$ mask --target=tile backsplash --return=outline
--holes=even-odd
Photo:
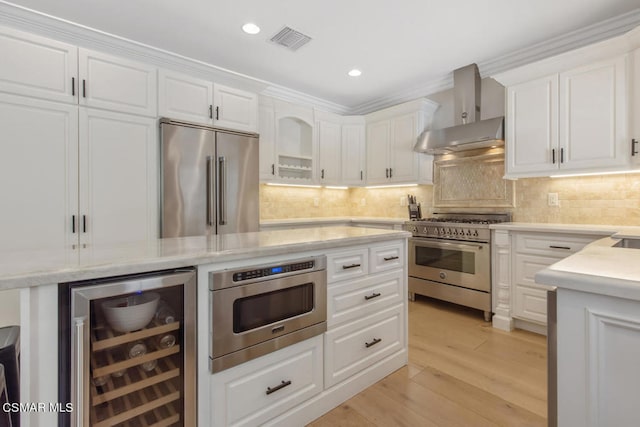
[[[621,174],[568,178],[529,178],[515,181],[516,208],[504,209],[513,212],[513,221],[524,222],[628,225],[640,226],[640,174]],[[423,217],[433,212],[433,186],[427,185],[379,189],[353,188],[346,190],[267,186],[263,184],[260,188],[260,207],[262,220],[297,218],[362,216],[372,217],[408,218],[407,207],[400,204],[400,200],[410,193],[416,196],[422,207]],[[548,206],[548,193],[558,193],[559,207]],[[479,209],[468,208],[464,211],[487,211],[487,208]]]

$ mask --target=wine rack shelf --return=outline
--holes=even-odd
[[[90,396],[90,418],[92,427],[118,426],[125,427],[166,427],[180,425],[180,408],[182,404],[182,395],[180,386],[181,368],[181,346],[177,343],[169,348],[160,348],[156,342],[156,338],[171,333],[179,335],[180,321],[164,325],[154,325],[138,331],[120,334],[113,331],[103,321],[91,329],[90,339],[91,343],[90,361],[91,371]],[[145,344],[147,352],[137,357],[127,358],[127,346],[140,341]],[[156,365],[152,368],[143,369],[143,364],[156,361]]]

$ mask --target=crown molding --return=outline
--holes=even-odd
[[[137,42],[13,4],[4,0],[0,0],[0,24],[80,46],[98,50],[196,76],[229,85],[236,86],[268,96],[342,115],[352,115],[365,114],[427,96],[453,87],[453,77],[452,72],[433,78],[421,85],[399,91],[393,94],[375,99],[353,107],[348,107],[273,83]],[[478,62],[482,76],[490,76],[601,41],[621,35],[640,25],[640,8],[624,14],[601,22],[492,59]]]

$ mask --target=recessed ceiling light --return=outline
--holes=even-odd
[[[242,30],[246,33],[251,35],[258,34],[260,31],[260,27],[253,23],[247,23],[242,26]]]
[[[349,77],[350,76],[353,77],[357,77],[361,75],[363,73],[358,69],[353,69],[348,72]]]

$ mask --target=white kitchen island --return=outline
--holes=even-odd
[[[637,410],[640,393],[640,248],[640,233],[619,233],[610,238],[605,238],[592,243],[579,252],[560,261],[535,275],[536,283],[557,287],[557,426],[614,426],[637,425]]]
[[[115,246],[56,251],[50,250],[7,252],[0,254],[0,308],[18,304],[21,330],[21,402],[58,402],[58,283],[194,266],[198,269],[197,298],[197,358],[198,426],[270,424],[277,425],[300,425],[310,421],[407,363],[406,240],[411,234],[403,231],[350,227],[324,227],[289,230],[278,230],[204,237],[161,239]],[[327,332],[213,375],[209,367],[210,329],[208,276],[213,271],[289,260],[318,255],[327,255]],[[248,402],[239,402],[232,385],[260,380],[261,375],[298,359],[307,353],[313,362],[312,384],[301,391],[291,387],[278,394],[273,401],[262,400],[257,407],[247,409]],[[57,414],[52,412],[21,413],[21,425],[29,427],[57,425]],[[385,339],[366,354],[345,351],[352,336],[370,341],[369,332]],[[371,307],[351,306],[352,296],[373,291],[384,294]],[[339,275],[340,263],[350,261],[359,256],[361,268],[351,269],[348,277]],[[309,376],[304,367],[298,369],[303,377]]]

